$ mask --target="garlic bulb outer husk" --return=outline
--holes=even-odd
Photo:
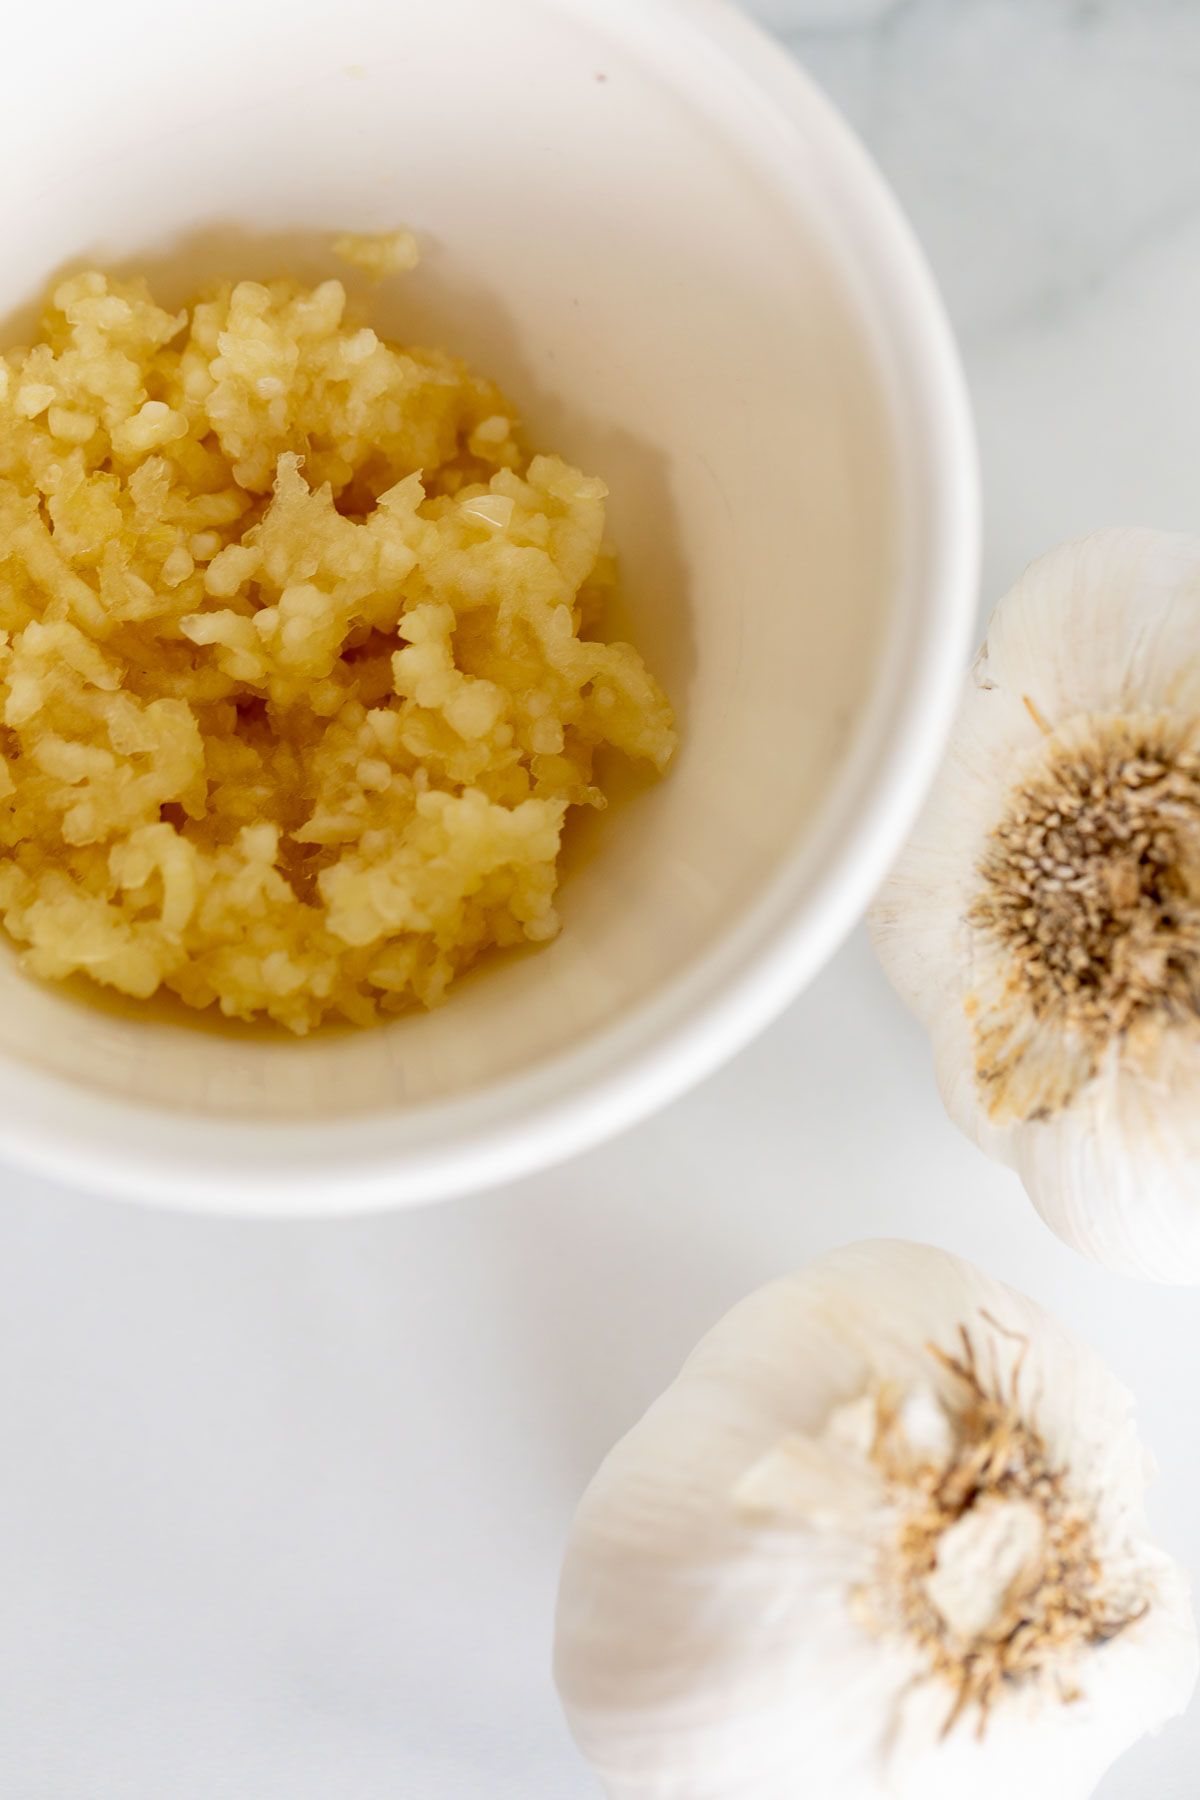
[[[1064,767],[1084,764],[1091,746],[1134,741],[1141,729],[1200,751],[1200,539],[1142,530],[1107,530],[1063,545],[1036,561],[994,611],[985,644],[966,683],[951,744],[922,816],[871,910],[872,938],[890,981],[930,1033],[940,1089],[950,1115],[987,1153],[1016,1169],[1040,1213],[1059,1237],[1112,1269],[1167,1282],[1200,1284],[1200,805],[1169,795],[1164,810],[1177,827],[1179,867],[1170,871],[1182,923],[1154,954],[1169,961],[1165,946],[1176,946],[1176,990],[1158,1011],[1145,1007],[1130,1026],[1081,1033],[1028,1002],[1019,963],[986,916],[988,860],[996,858],[996,833],[1025,793]],[[1095,1010],[1108,1005],[1102,969]]]
[[[572,1730],[612,1800],[794,1800],[799,1793],[845,1800],[1006,1800],[1017,1787],[1028,1800],[1083,1800],[1125,1747],[1185,1708],[1197,1676],[1196,1638],[1184,1575],[1148,1541],[1142,1503],[1149,1468],[1132,1422],[1129,1397],[1094,1354],[1034,1304],[953,1257],[918,1245],[882,1242],[852,1246],[750,1296],[705,1337],[673,1384],[604,1462],[577,1511],[564,1562],[557,1619],[556,1678]],[[956,1690],[904,1628],[881,1628],[861,1602],[877,1591],[904,1517],[894,1492],[863,1459],[860,1415],[864,1396],[891,1394],[919,1420],[913,1455],[938,1457],[939,1418],[955,1405],[956,1379],[926,1346],[954,1346],[963,1325],[976,1331],[983,1362],[1001,1385],[1016,1381],[1051,1461],[1086,1516],[1110,1603],[1124,1627],[1028,1680],[1008,1684],[991,1706],[983,1736],[969,1712],[944,1736]],[[989,1575],[975,1544],[947,1544],[946,1609],[967,1605]],[[1025,1520],[1003,1520],[1010,1587],[1036,1544]]]

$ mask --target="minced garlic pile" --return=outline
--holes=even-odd
[[[587,637],[613,569],[602,548],[605,486],[553,457],[527,458],[504,396],[445,353],[400,348],[345,320],[345,290],[333,279],[309,291],[290,281],[225,285],[176,315],[158,308],[144,286],[92,272],[63,281],[48,298],[38,343],[0,359],[0,914],[35,975],[62,979],[78,972],[137,998],[166,987],[190,1005],[248,1020],[265,1015],[301,1034],[329,1015],[360,1023],[441,998],[449,982],[489,947],[552,937],[560,835],[568,806],[604,804],[592,775],[593,752],[605,743],[665,769],[676,741],[669,705],[633,648]],[[412,259],[379,254],[377,273]]]

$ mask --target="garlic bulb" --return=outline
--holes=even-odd
[[[1147,1541],[1142,1500],[1148,1470],[1125,1392],[1092,1352],[1033,1304],[951,1256],[913,1244],[867,1243],[838,1252],[746,1299],[702,1341],[674,1383],[602,1465],[578,1510],[566,1553],[558,1607],[556,1677],[573,1732],[613,1800],[1003,1800],[1082,1800],[1125,1747],[1185,1708],[1197,1674],[1197,1645],[1184,1576]]]
[[[963,696],[952,745],[921,820],[872,910],[873,940],[893,984],[931,1033],[942,1096],[953,1117],[986,1151],[1016,1168],[1040,1213],[1062,1238],[1112,1268],[1168,1281],[1200,1283],[1200,540],[1139,530],[1109,530],[1062,546],[1037,561],[999,605]]]

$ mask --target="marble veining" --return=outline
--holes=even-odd
[[[961,343],[977,412],[985,485],[985,605],[989,607],[1028,559],[1059,538],[1103,524],[1130,522],[1196,530],[1200,360],[1194,323],[1200,310],[1200,7],[1189,0],[753,0],[748,8],[794,52],[858,128],[902,201],[934,266]]]

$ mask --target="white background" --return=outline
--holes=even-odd
[[[942,1118],[921,1037],[890,996],[859,935],[776,1029],[698,1093],[613,1146],[519,1187],[417,1214],[324,1226],[208,1223],[79,1198],[12,1174],[0,1175],[0,1761],[1,1800],[585,1800],[596,1792],[562,1729],[547,1672],[556,1563],[573,1503],[605,1449],[666,1382],[701,1331],[746,1290],[837,1242],[871,1233],[913,1235],[964,1253],[1032,1293],[1097,1342],[1138,1394],[1145,1433],[1163,1467],[1153,1511],[1164,1542],[1200,1568],[1199,1300],[1190,1293],[1139,1288],[1086,1266],[1047,1236],[1009,1174],[985,1163]],[[754,8],[805,60],[871,144],[925,240],[961,335],[980,424],[986,489],[986,593],[994,600],[1029,557],[1058,538],[1100,523],[1138,522],[1195,529],[1200,507],[1200,6],[1185,0],[761,0]],[[1196,1800],[1200,1787],[1200,1714],[1114,1770],[1103,1800]]]

